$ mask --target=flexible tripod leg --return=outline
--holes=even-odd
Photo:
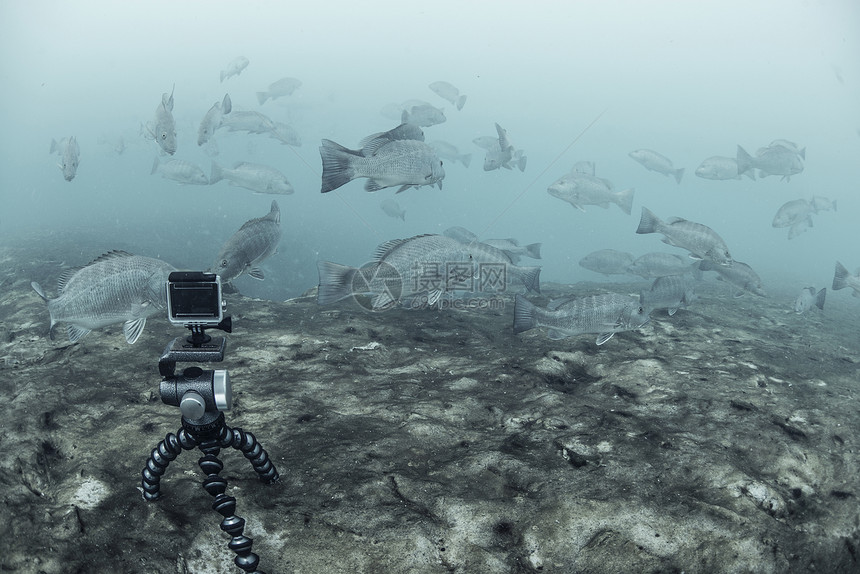
[[[209,439],[200,444],[199,448],[205,455],[198,460],[199,467],[207,476],[203,482],[203,487],[214,499],[212,508],[224,517],[219,527],[232,538],[227,546],[237,555],[234,561],[237,567],[248,573],[261,574],[265,573],[256,570],[259,563],[259,556],[251,551],[253,540],[243,535],[245,520],[235,514],[236,504],[236,499],[226,494],[227,480],[218,475],[223,468],[223,463],[216,457],[220,450],[218,439]]]
[[[205,423],[199,425],[183,420],[183,427],[176,434],[170,433],[153,450],[142,473],[142,487],[146,501],[153,501],[160,497],[160,480],[170,462],[185,450],[199,448],[203,454],[197,463],[207,476],[203,481],[203,488],[215,498],[211,508],[224,516],[219,527],[231,537],[228,547],[237,555],[233,562],[243,571],[255,574],[266,574],[256,570],[260,557],[251,551],[253,540],[243,535],[245,520],[235,514],[236,499],[225,494],[228,481],[219,475],[224,465],[217,457],[221,448],[231,447],[240,451],[249,461],[263,483],[278,482],[279,476],[267,453],[257,441],[253,434],[240,428],[232,429],[225,424],[223,413]]]
[[[154,501],[160,497],[160,480],[170,462],[185,450],[191,450],[198,445],[197,440],[182,427],[177,434],[169,433],[153,450],[142,472],[142,478],[143,498],[148,501]]]

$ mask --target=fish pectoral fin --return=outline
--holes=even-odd
[[[690,259],[697,261],[702,261],[703,259],[703,258],[699,256],[692,253],[690,253],[689,256]]]
[[[374,179],[368,179],[364,187],[365,191],[369,192],[373,192],[378,191],[384,188],[384,186],[382,186]]]
[[[255,279],[260,280],[264,280],[264,273],[262,269],[258,267],[251,267],[248,271],[248,275]]]
[[[672,316],[677,312],[678,308],[670,308],[668,309],[668,313],[671,317]]]
[[[596,343],[598,346],[603,344],[609,340],[613,337],[615,333],[613,332],[610,332],[606,333],[600,334],[596,340]]]
[[[372,303],[372,310],[382,310],[387,309],[393,306],[396,302],[391,293],[387,289],[381,293],[380,293],[373,298]]]
[[[433,290],[428,293],[428,306],[432,306],[436,304],[440,299],[442,294],[442,290]]]
[[[90,332],[90,329],[88,329],[71,324],[67,327],[67,332],[70,342],[75,343]]]
[[[551,340],[560,340],[566,338],[566,334],[563,332],[556,329],[549,329],[547,335]]]
[[[128,344],[134,344],[143,331],[146,321],[146,317],[140,317],[140,318],[127,321],[123,324],[123,332]]]

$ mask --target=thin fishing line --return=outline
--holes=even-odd
[[[566,154],[569,149],[587,133],[592,126],[609,110],[605,108],[550,162],[528,185],[524,187],[522,191],[478,234],[478,237],[482,237],[520,198],[555,164],[560,160],[562,156]]]

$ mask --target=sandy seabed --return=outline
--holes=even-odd
[[[796,315],[786,300],[752,297],[733,299],[723,285],[705,283],[695,304],[671,317],[659,310],[642,330],[619,334],[599,348],[590,334],[553,342],[540,330],[512,334],[513,298],[491,308],[366,311],[352,299],[321,308],[312,294],[281,303],[227,295],[234,325],[223,364],[233,380],[234,404],[226,423],[253,432],[278,468],[280,483],[264,485],[238,450],[222,450],[225,476],[265,573],[346,573],[827,572],[860,572],[860,368],[859,301],[843,293],[829,294],[826,311]],[[2,389],[0,569],[5,572],[239,573],[196,463],[200,451],[187,451],[169,465],[156,503],[142,500],[139,475],[153,447],[180,426],[180,412],[159,400],[158,357],[171,338],[184,335],[160,316],[151,317],[138,343],[127,346],[119,325],[94,332],[71,345],[60,328],[54,341],[48,340],[48,309],[28,285],[32,278],[50,286],[58,270],[23,262],[30,272],[4,277],[0,305],[0,385]],[[614,291],[634,294],[645,284],[545,284],[537,305],[560,295]]]

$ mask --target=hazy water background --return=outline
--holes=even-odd
[[[837,258],[852,270],[860,264],[860,4],[852,1],[626,2],[458,2],[446,0],[405,5],[399,2],[181,2],[4,2],[0,7],[0,77],[4,86],[0,146],[0,243],[19,241],[24,237],[66,242],[67,265],[80,265],[115,247],[161,258],[181,268],[208,268],[222,243],[248,219],[266,214],[273,197],[280,203],[284,232],[279,253],[264,263],[266,282],[242,278],[236,283],[245,294],[282,300],[317,284],[316,259],[360,266],[382,241],[464,225],[481,236],[543,243],[542,280],[567,282],[604,280],[576,263],[596,248],[686,253],[659,243],[659,235],[635,235],[643,204],[663,218],[679,216],[709,225],[725,239],[734,257],[754,267],[773,296],[792,297],[805,285],[829,286]],[[445,161],[444,188],[365,193],[361,179],[325,196],[319,193],[321,164],[317,148],[322,137],[354,148],[363,136],[395,126],[379,112],[387,103],[419,98],[445,109],[448,122],[424,129],[427,141],[443,139],[474,155],[471,168]],[[138,136],[141,124],[151,120],[161,96],[174,85],[179,158],[200,164],[208,174],[211,159],[196,143],[198,125],[208,109],[229,91],[235,109],[257,110],[297,128],[304,145],[292,149],[267,136],[217,131],[220,164],[243,160],[268,164],[284,172],[297,191],[293,196],[256,195],[223,182],[211,187],[183,186],[149,173],[158,146]],[[807,147],[805,170],[786,183],[773,176],[759,181],[708,181],[693,175],[701,160],[713,155],[734,156],[737,143],[752,153],[780,137]],[[596,161],[597,175],[610,179],[617,189],[636,187],[633,215],[588,205],[584,214],[546,193],[547,187],[580,160]],[[815,215],[815,228],[792,240],[770,223],[783,202],[816,194],[838,200],[838,212]],[[506,128],[514,145],[528,153],[527,171],[481,171],[483,153],[471,139],[494,134],[494,121]],[[75,135],[82,151],[77,177],[66,183],[48,150],[52,139]],[[637,148],[653,148],[687,170],[681,185],[636,163],[626,154]],[[254,94],[285,75],[304,82],[294,94],[259,106]],[[426,87],[435,80],[448,80],[469,97],[461,112]],[[219,83],[219,72],[239,54],[251,60],[243,74]],[[393,196],[407,212],[405,223],[385,216],[378,204]],[[128,148],[120,155],[98,140],[121,138]]]

